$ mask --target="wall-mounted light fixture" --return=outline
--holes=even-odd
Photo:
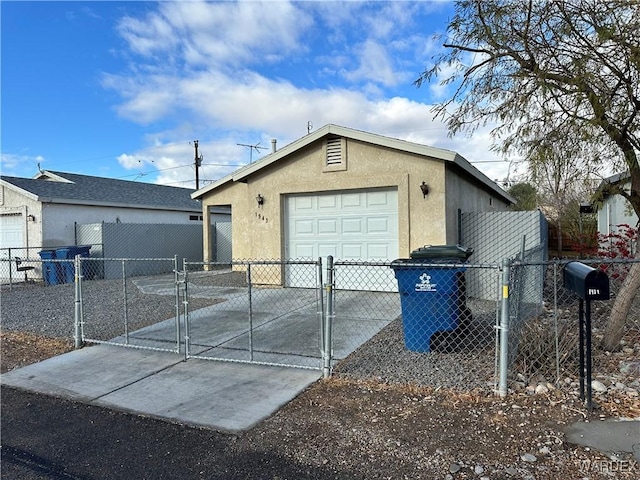
[[[427,184],[423,181],[420,187],[423,194],[423,198],[427,198],[426,197],[429,192],[429,188]]]
[[[265,199],[264,198],[261,194],[258,194],[256,198],[257,203],[259,207],[262,207],[264,203]]]
[[[28,215],[27,216],[27,221],[31,222],[35,222],[35,216],[31,214],[30,214]]]

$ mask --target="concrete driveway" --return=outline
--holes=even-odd
[[[263,289],[252,294],[252,334],[253,360],[302,367],[295,368],[254,363],[235,363],[230,360],[249,361],[249,335],[248,297],[245,289],[222,287],[215,292],[208,288],[207,295],[223,296],[226,301],[190,313],[190,336],[193,358],[184,359],[184,324],[180,331],[182,348],[179,353],[104,345],[90,346],[3,374],[0,379],[6,385],[83,402],[226,431],[244,431],[272,414],[321,377],[320,364],[320,319],[314,290],[300,289]],[[334,359],[344,358],[400,314],[399,301],[394,293],[348,292],[336,307],[335,327],[333,333]],[[164,321],[131,333],[128,341],[136,345],[147,347],[166,347],[176,340],[176,319]],[[363,318],[363,311],[371,311],[371,303],[379,295],[387,296],[374,317]],[[158,293],[167,286],[159,284],[154,286],[140,284],[139,288],[155,288]],[[217,361],[204,361],[202,357],[221,359]]]

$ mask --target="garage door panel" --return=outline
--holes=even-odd
[[[363,258],[363,246],[360,242],[356,244],[342,244],[342,253],[341,258],[347,260],[358,260]]]
[[[385,206],[394,207],[396,202],[393,202],[393,198],[397,198],[389,193],[391,192],[369,192],[367,195],[367,205],[372,207],[376,207]]]
[[[318,210],[333,210],[337,209],[338,204],[338,200],[336,195],[324,195],[317,198]]]
[[[317,223],[318,227],[318,235],[329,234],[338,234],[338,223],[337,219],[318,219]]]
[[[367,258],[374,260],[392,260],[393,255],[390,251],[388,244],[367,244]]]
[[[314,258],[314,252],[315,248],[314,244],[298,244],[294,246],[294,250],[292,253],[293,258]]]
[[[366,219],[367,227],[367,233],[373,234],[378,233],[388,234],[392,230],[389,226],[389,217],[371,217]]]
[[[341,220],[342,230],[341,230],[343,234],[359,234],[363,233],[363,223],[362,218],[344,218]]]
[[[302,210],[312,210],[313,208],[313,198],[311,197],[295,197],[293,200],[295,204],[295,209],[299,211]]]
[[[296,220],[294,225],[294,229],[295,235],[299,236],[306,235],[314,235],[314,220]]]
[[[342,194],[342,209],[360,208],[362,205],[362,194]]]
[[[334,258],[338,256],[338,246],[336,243],[328,244],[324,244],[320,243],[322,244],[318,244],[318,252],[317,256],[322,257],[334,256]]]

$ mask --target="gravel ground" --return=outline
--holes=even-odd
[[[162,295],[145,293],[138,285],[150,280],[161,282],[173,282],[173,276],[156,276],[152,277],[139,277],[129,280],[125,290],[121,279],[83,281],[83,305],[85,320],[85,333],[87,337],[102,340],[107,340],[123,333],[124,306],[126,302],[130,331],[175,317],[175,298],[174,294]],[[48,337],[73,339],[74,334],[75,284],[50,285],[45,287],[41,284],[19,284],[12,287],[2,286],[2,299],[1,320],[3,330],[27,332]],[[218,275],[205,275],[193,274],[190,278],[190,283],[201,286],[244,286],[244,273],[222,273]],[[217,303],[219,299],[198,297],[190,298],[189,309],[203,308]]]

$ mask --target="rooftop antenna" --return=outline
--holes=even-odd
[[[40,174],[41,172],[41,174],[45,172],[41,169],[41,165],[39,161],[37,164],[37,167],[39,171]]]
[[[260,149],[267,149],[267,147],[262,147],[260,146],[260,142],[257,142],[259,143],[253,145],[249,144],[247,144],[237,143],[238,146],[243,146],[249,148],[250,152],[250,163],[252,163],[252,155],[254,148],[258,154]]]

